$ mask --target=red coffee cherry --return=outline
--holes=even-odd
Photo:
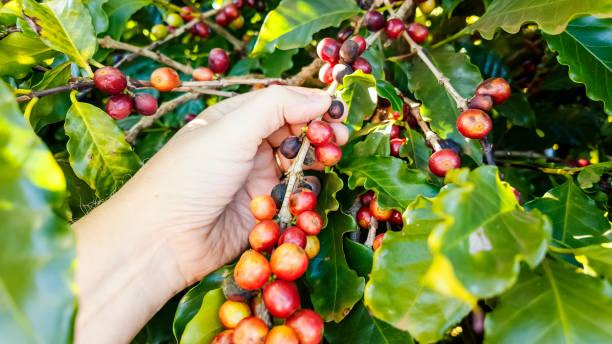
[[[300,299],[297,287],[295,283],[282,280],[276,280],[264,286],[263,295],[264,304],[272,316],[278,318],[286,318],[288,317],[300,308]]]
[[[327,111],[327,114],[330,118],[335,119],[339,119],[343,116],[344,112],[344,105],[341,101],[333,99],[330,105],[330,106]]]
[[[253,250],[246,250],[241,256],[234,270],[234,278],[237,285],[246,290],[255,290],[261,288],[269,280],[271,273],[271,268],[265,256]]]
[[[315,193],[309,190],[302,190],[302,191],[295,193],[290,196],[289,205],[291,214],[296,216],[305,211],[312,210],[316,209],[317,202],[317,198]]]
[[[306,211],[299,214],[296,219],[296,225],[303,231],[308,235],[317,235],[321,230],[323,226],[323,221],[321,217],[317,212],[313,211]]]
[[[374,10],[370,10],[365,14],[364,19],[365,24],[367,29],[370,31],[378,31],[384,28],[385,24],[385,19],[383,15],[383,14]]]
[[[360,196],[360,201],[362,205],[369,205],[371,201],[375,198],[375,194],[374,191],[370,190],[369,190]]]
[[[112,118],[117,119],[121,119],[125,118],[131,114],[133,110],[133,102],[129,95],[123,94],[118,94],[110,97],[106,105],[105,110]]]
[[[371,74],[372,72],[372,66],[365,58],[359,57],[352,63],[352,68],[355,70],[360,70],[367,74]]]
[[[401,19],[397,18],[391,18],[393,19],[389,19],[386,23],[385,30],[385,34],[386,34],[388,38],[393,40],[399,38],[402,33],[405,29],[405,25],[403,21]]]
[[[296,245],[304,249],[306,248],[307,242],[307,237],[305,233],[299,228],[294,226],[290,226],[281,234],[278,241],[278,245],[281,245],[285,243],[291,243]]]
[[[227,26],[230,22],[231,21],[227,16],[227,14],[223,11],[221,11],[217,13],[215,17],[215,22],[219,25],[223,27]]]
[[[341,160],[342,156],[342,152],[339,146],[335,143],[331,142],[326,143],[322,144],[315,147],[315,156],[317,160],[326,166],[333,166],[337,164]]]
[[[223,12],[224,12],[227,18],[230,22],[236,19],[240,16],[240,11],[238,7],[234,4],[230,4],[223,8]]]
[[[395,210],[393,210],[391,217],[389,221],[392,223],[396,224],[401,225],[403,224],[403,220],[402,215],[399,211]]]
[[[416,43],[421,44],[425,42],[429,33],[428,28],[425,26],[421,24],[417,23],[411,23],[408,27],[407,32],[409,35]]]
[[[218,48],[214,48],[209,52],[208,61],[209,67],[214,73],[221,74],[225,73],[229,67],[229,58],[227,54],[224,49]]]
[[[354,30],[351,27],[347,27],[340,30],[337,35],[337,40],[339,43],[343,43],[352,35]]]
[[[334,138],[333,130],[329,124],[323,121],[318,120],[314,120],[308,125],[308,129],[306,133],[306,136],[314,146],[315,146],[329,142]]]
[[[107,94],[112,95],[118,94],[122,92],[126,89],[127,85],[127,80],[125,76],[119,69],[112,67],[104,67],[95,71],[93,79],[96,88],[101,91]]]
[[[506,80],[502,78],[495,78],[493,79],[488,79],[482,82],[477,88],[475,92],[476,95],[487,95],[491,97],[496,105],[500,104],[505,102],[511,95],[511,90],[510,86]]]
[[[399,157],[400,149],[402,145],[406,142],[406,138],[395,138],[390,140],[390,154],[395,157]]]
[[[280,153],[287,159],[292,159],[296,157],[298,153],[301,146],[301,142],[299,138],[295,136],[289,136],[283,140],[279,148]]]
[[[199,67],[195,69],[194,69],[192,73],[192,78],[197,81],[210,81],[214,79],[214,73],[210,68],[204,67]]]
[[[333,65],[338,63],[340,55],[340,44],[335,40],[331,38],[324,38],[318,43],[317,48],[317,54],[320,59]]]
[[[191,32],[194,35],[199,37],[203,39],[207,38],[210,36],[211,32],[210,28],[205,24],[201,22],[198,22],[192,27]]]
[[[332,72],[333,66],[333,65],[329,63],[325,63],[323,66],[319,71],[319,80],[325,84],[329,85],[334,81]]]
[[[384,210],[378,206],[378,201],[375,197],[370,203],[369,205],[369,209],[372,215],[373,216],[379,221],[386,221],[390,219],[392,215],[394,209],[390,209]]]
[[[146,93],[140,93],[135,95],[134,99],[134,103],[136,111],[140,114],[146,116],[154,115],[158,107],[158,103],[156,98],[150,94]]]
[[[322,318],[314,311],[307,309],[303,309],[298,311],[286,320],[286,325],[292,328],[297,334],[301,344],[318,344],[322,341],[324,324]]]
[[[250,307],[246,303],[235,301],[228,300],[223,303],[219,309],[218,315],[220,320],[224,327],[231,329],[235,328],[241,320],[250,316],[251,315],[251,311]]]
[[[254,316],[250,316],[250,317],[243,319],[234,330],[233,339],[233,344],[263,344],[268,333],[269,329],[264,321],[259,318]]]
[[[381,233],[381,234],[376,235],[375,239],[374,237],[373,245],[372,247],[374,251],[376,251],[381,247],[382,243],[385,233]]]
[[[277,278],[288,281],[294,281],[304,274],[308,266],[309,259],[303,248],[291,243],[283,243],[274,250],[270,258],[270,267],[272,272]]]
[[[318,237],[314,235],[311,235],[307,236],[307,241],[305,251],[309,259],[313,259],[316,255],[317,256],[320,250],[320,243]]]
[[[256,224],[253,228],[249,234],[249,243],[252,248],[257,251],[262,252],[268,252],[275,246],[279,239],[280,235],[280,229],[277,223],[271,220],[265,220]]]
[[[493,100],[490,96],[486,95],[476,95],[470,99],[468,103],[468,107],[471,109],[478,109],[487,112],[491,110],[493,106]]]
[[[358,43],[352,40],[346,40],[342,45],[340,49],[340,57],[344,63],[350,64],[354,62],[360,54],[359,53],[360,48]]]
[[[372,215],[367,205],[363,205],[358,211],[356,215],[357,222],[360,227],[364,229],[369,229],[371,223]]]
[[[265,344],[299,344],[299,340],[297,335],[293,329],[285,325],[280,325],[272,328],[268,334],[266,338]]]
[[[211,343],[212,344],[233,344],[233,337],[234,331],[235,330],[231,329],[229,330],[225,330],[216,335],[213,339]]]
[[[390,139],[394,139],[399,138],[400,132],[400,127],[395,125],[392,125],[390,132]]]
[[[242,8],[244,5],[244,0],[234,0],[231,2],[239,8]]]
[[[154,70],[150,77],[152,86],[159,91],[164,92],[170,91],[179,86],[181,82],[178,73],[174,69],[167,67],[161,67]]]
[[[360,35],[355,35],[349,39],[357,43],[359,48],[358,53],[358,55],[360,55],[364,53],[367,47],[367,43],[364,37]]]
[[[343,78],[347,75],[351,75],[354,71],[353,68],[349,65],[344,64],[340,63],[335,65],[332,70],[332,75],[335,81],[336,81],[340,84],[344,83],[343,82]]]
[[[488,135],[492,128],[492,120],[484,111],[476,109],[469,109],[462,112],[458,117],[456,125],[459,132],[465,137],[473,139],[481,139]]]
[[[191,122],[191,121],[197,117],[197,115],[193,113],[189,113],[185,115],[184,120],[187,123]]]
[[[276,205],[273,198],[269,195],[262,195],[256,197],[251,200],[250,205],[250,209],[252,213],[256,219],[261,221],[266,220],[271,220],[276,214]]]
[[[179,14],[184,21],[189,21],[193,20],[193,11],[194,11],[193,7],[189,6],[182,6],[180,11]]]
[[[444,177],[447,172],[452,169],[459,168],[461,164],[460,156],[452,149],[446,148],[436,152],[431,155],[429,159],[429,168],[432,173],[440,177]]]

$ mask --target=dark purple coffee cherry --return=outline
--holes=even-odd
[[[372,10],[366,13],[364,18],[366,27],[369,31],[378,31],[384,28],[385,26],[385,19],[383,15],[379,12]]]
[[[278,183],[280,184],[275,185],[272,190],[271,192],[271,196],[275,202],[278,209],[280,209],[287,189],[287,185],[284,183]]]
[[[342,102],[338,100],[332,100],[332,101],[329,108],[327,112],[330,118],[334,119],[338,119],[342,117],[344,112],[344,106]]]
[[[352,40],[346,40],[342,45],[340,49],[340,56],[343,62],[349,64],[353,63],[359,56],[359,51],[360,49],[359,44]]]
[[[288,159],[292,159],[296,157],[298,153],[301,146],[301,142],[299,138],[295,136],[289,136],[283,140],[280,146],[280,151],[283,156]]]
[[[343,64],[339,64],[335,65],[332,70],[332,74],[334,78],[337,82],[341,84],[343,81],[344,76],[352,74],[354,72],[353,68],[349,65]]]

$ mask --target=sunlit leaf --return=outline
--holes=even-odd
[[[217,333],[224,329],[220,321],[218,315],[219,309],[225,300],[225,297],[221,288],[208,291],[204,296],[199,311],[186,326],[183,334],[179,343],[182,344],[190,344],[209,343]]]

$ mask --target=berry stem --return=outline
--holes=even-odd
[[[202,19],[202,21],[220,36],[224,38],[228,41],[233,45],[235,51],[242,52],[244,53],[246,51],[244,43],[240,40],[234,36],[228,31],[221,26],[210,20],[206,19]]]
[[[364,243],[364,245],[370,248],[372,248],[378,227],[378,222],[374,216],[372,216],[370,224],[368,231],[368,234]]]
[[[464,36],[469,34],[469,30],[466,29],[468,28],[465,28],[461,30],[452,35],[449,36],[431,45],[431,48],[434,49],[451,42],[456,40]]]
[[[436,152],[442,149],[440,145],[438,135],[433,132],[428,125],[423,119],[420,113],[420,108],[421,104],[414,101],[402,95],[403,100],[407,103],[410,108],[410,113],[414,118],[423,132],[426,140],[430,145]]]
[[[44,90],[36,91],[32,91],[27,94],[20,96],[16,98],[17,102],[23,102],[28,101],[34,98],[40,98],[46,96],[68,91],[75,90],[79,91],[92,88],[95,85],[91,79],[79,79],[75,81],[70,81],[67,85],[51,88]]]

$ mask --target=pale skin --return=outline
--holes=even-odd
[[[210,108],[183,128],[112,197],[74,224],[77,238],[77,279],[79,308],[75,326],[75,343],[128,343],[164,303],[177,293],[238,256],[248,245],[247,235],[255,222],[248,208],[249,201],[258,195],[269,194],[291,162],[274,153],[286,136],[298,134],[307,123],[325,112],[332,99],[322,90],[293,87],[270,86],[266,89],[231,98]],[[348,129],[340,123],[346,114],[339,120],[330,119],[338,144],[344,144],[348,138]]]

